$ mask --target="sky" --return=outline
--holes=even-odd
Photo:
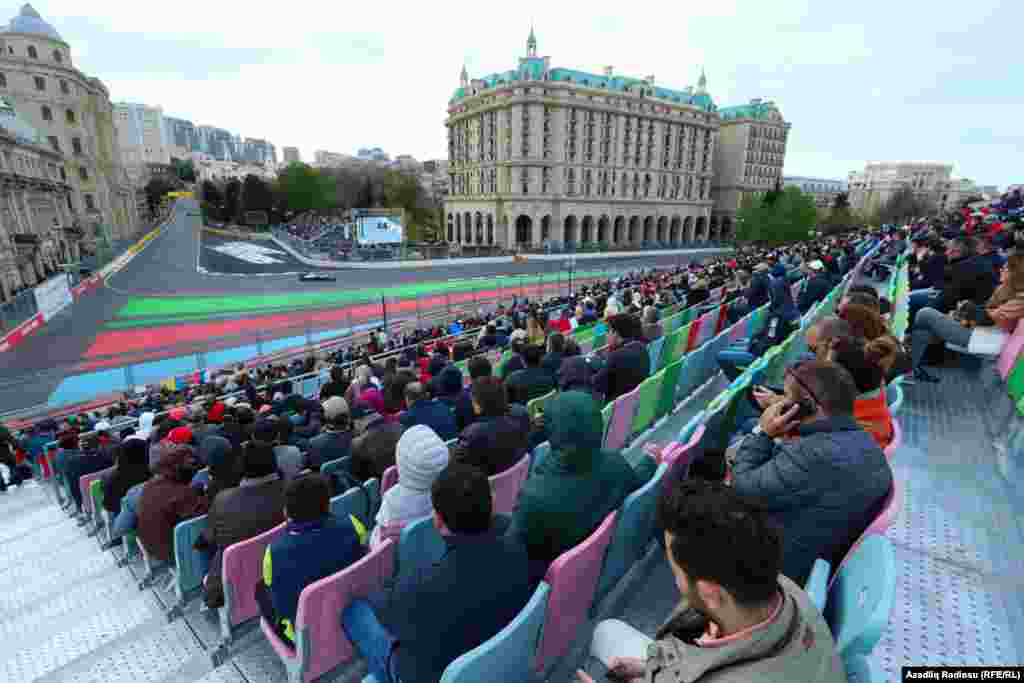
[[[791,125],[784,174],[844,179],[871,159],[953,162],[954,175],[1001,187],[1024,180],[1024,94],[1018,36],[1024,24],[1024,1],[979,0],[967,3],[865,0],[857,3],[727,0],[704,3],[654,3],[640,7],[620,2],[526,4],[362,2],[336,3],[293,2],[283,5],[183,0],[159,6],[127,0],[98,1],[38,0],[34,5],[68,42],[78,69],[105,82],[113,100],[161,105],[166,114],[224,128],[243,136],[268,139],[278,146],[297,146],[307,162],[318,148],[353,155],[358,148],[380,146],[393,156],[408,153],[421,160],[446,157],[445,111],[464,62],[471,77],[516,67],[532,23],[541,55],[551,55],[552,65],[596,72],[611,64],[617,73],[639,77],[653,74],[660,85],[679,89],[695,84],[704,66],[710,92],[719,107],[744,103],[755,97],[774,100]]]

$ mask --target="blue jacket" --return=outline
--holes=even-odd
[[[489,639],[512,621],[530,599],[533,588],[529,582],[526,550],[517,539],[505,535],[509,522],[499,515],[490,530],[481,534],[445,536],[446,552],[437,563],[412,568],[407,572],[403,567],[394,587],[370,598],[380,621],[400,643],[396,651],[398,675],[403,683],[437,682],[445,668],[459,656]]]
[[[823,273],[811,276],[804,285],[799,295],[798,308],[801,314],[807,313],[813,305],[825,299],[834,285],[829,276]]]
[[[822,558],[837,567],[843,556],[878,512],[892,485],[892,472],[884,454],[871,435],[864,431],[852,416],[828,418],[801,425],[797,439],[780,444],[762,434],[748,436],[739,446],[732,470],[733,486],[738,493],[759,500],[775,523],[783,530],[783,573],[799,585],[803,585],[816,558]]]
[[[111,538],[117,538],[135,530],[137,525],[137,510],[138,504],[145,482],[135,485],[129,488],[121,503],[121,509],[113,521],[111,531]]]
[[[784,322],[792,322],[800,318],[800,314],[793,299],[790,285],[784,276],[775,276],[774,271],[769,284],[770,304],[770,308],[769,315],[777,315],[781,317]]]
[[[263,579],[270,592],[273,604],[275,615],[284,627],[286,634],[294,640],[293,626],[300,596],[304,588],[320,579],[343,570],[361,557],[363,553],[358,534],[351,521],[328,516],[326,520],[304,523],[289,522],[285,533],[277,537],[265,550],[263,561]]]
[[[309,467],[317,471],[323,464],[352,454],[352,431],[326,431],[312,438],[309,442],[309,448],[306,460]]]
[[[447,405],[439,400],[420,400],[402,414],[400,421],[402,425],[408,428],[417,425],[423,425],[429,427],[444,441],[452,439],[459,435],[453,410]]]

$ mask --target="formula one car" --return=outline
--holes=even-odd
[[[305,273],[299,276],[299,280],[302,282],[332,282],[336,281],[336,277],[328,273],[318,272],[308,272],[310,273]]]

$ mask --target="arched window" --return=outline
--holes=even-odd
[[[67,123],[72,124],[76,123],[76,116],[74,110],[70,109],[66,109],[66,117]]]
[[[41,108],[41,114],[44,121],[53,121],[52,111],[49,106],[43,105]]]
[[[27,53],[30,58],[34,59],[38,59],[38,53],[36,47],[30,45],[27,49]]]
[[[53,55],[54,61],[58,63],[62,63],[63,59],[63,57],[62,53],[58,50],[54,50]]]
[[[7,82],[6,75],[2,73],[0,73],[0,87],[6,88],[7,86]]]

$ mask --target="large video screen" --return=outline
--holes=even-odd
[[[400,214],[391,216],[356,216],[357,237],[356,242],[361,245],[382,244],[399,244],[403,241],[404,233]]]

